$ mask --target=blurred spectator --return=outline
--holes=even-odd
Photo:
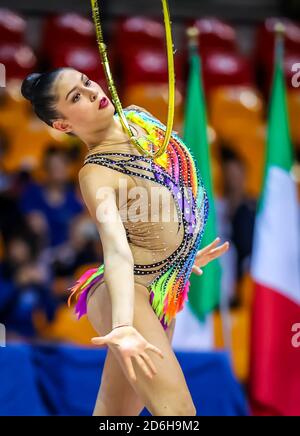
[[[99,235],[96,227],[92,220],[87,216],[80,216],[71,222],[70,231],[70,237],[67,242],[56,249],[52,249],[52,266],[56,276],[71,276],[77,271],[75,270],[83,265],[95,263],[100,265],[103,260],[103,255]]]
[[[9,145],[9,141],[8,137],[2,128],[0,131],[0,193],[4,191],[8,191],[11,185],[11,178],[7,171],[6,172],[5,163],[5,157],[8,151]]]
[[[8,173],[5,166],[5,157],[9,148],[9,138],[3,130],[0,130],[0,212],[0,233],[4,242],[17,228],[24,228],[25,224],[25,221],[22,215],[15,197],[18,180],[16,176]]]
[[[43,167],[45,174],[45,179],[44,183],[31,183],[25,190],[21,196],[20,201],[21,210],[25,213],[30,227],[34,232],[42,237],[48,234],[50,246],[57,246],[65,242],[68,238],[68,229],[70,221],[76,216],[82,212],[83,208],[82,202],[78,197],[74,188],[69,180],[69,162],[66,153],[62,150],[54,147],[50,147],[45,154]]]
[[[17,201],[13,197],[7,193],[0,193],[0,233],[2,237],[3,241],[6,241],[17,229],[22,228],[26,225],[25,221],[19,209]]]
[[[7,169],[6,160],[11,145],[10,141],[11,141],[10,137],[4,130],[0,128],[0,194],[4,192],[8,193],[12,196],[17,197],[25,188],[31,180],[31,176],[30,171],[25,169],[21,169],[16,172],[11,172]]]
[[[236,280],[239,280],[248,269],[252,250],[254,227],[256,211],[256,199],[249,197],[245,190],[246,174],[246,169],[245,164],[238,154],[225,145],[220,148],[224,192],[222,198],[217,201],[217,213],[220,226],[223,230],[223,237],[230,240],[233,244],[236,252],[236,262],[234,274]]]
[[[6,247],[5,258],[0,266],[0,321],[5,324],[7,332],[9,338],[16,337],[26,339],[34,338],[36,334],[34,318],[38,313],[42,312],[49,322],[53,320],[56,308],[58,303],[55,299],[51,292],[51,277],[44,265],[39,262],[39,252],[32,235],[24,232],[15,235],[10,238]]]

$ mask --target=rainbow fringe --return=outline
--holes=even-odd
[[[184,302],[188,300],[188,294],[191,281],[187,280],[182,289],[182,281],[177,278],[178,271],[171,269],[167,271],[161,276],[157,278],[149,285],[150,293],[150,300],[152,307],[164,328],[165,330],[169,325],[178,312],[182,310],[184,305]]]
[[[71,288],[67,289],[71,291],[68,300],[68,307],[70,307],[73,295],[77,293],[76,300],[78,300],[75,307],[75,312],[78,316],[78,320],[87,312],[87,308],[86,301],[87,295],[92,286],[103,278],[104,274],[104,264],[101,264],[99,268],[95,268],[87,270],[76,282]]]
[[[184,302],[186,301],[190,283],[189,280],[185,283],[184,289],[175,303],[169,291],[171,288],[174,293],[179,285],[178,283],[174,289],[173,285],[175,282],[176,272],[170,270],[153,282],[149,287],[150,292],[149,299],[152,307],[165,330],[169,326],[172,319],[178,311],[182,310]],[[76,282],[72,287],[67,289],[71,291],[68,300],[68,307],[70,307],[72,298],[76,293],[77,302],[75,306],[75,312],[77,315],[78,321],[87,311],[86,301],[88,293],[92,286],[103,278],[104,274],[104,264],[101,264],[99,268],[88,269]],[[164,286],[168,284],[167,288]]]

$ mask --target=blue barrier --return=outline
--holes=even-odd
[[[0,416],[17,415],[65,415],[72,416],[91,415],[100,383],[102,370],[107,350],[73,346],[68,344],[44,345],[10,344],[5,348],[0,348]],[[233,376],[227,354],[223,352],[175,352],[183,371],[199,416],[244,416],[249,414],[247,403],[242,387]],[[141,415],[146,416],[150,414],[145,408]]]

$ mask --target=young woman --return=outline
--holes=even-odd
[[[182,371],[171,346],[176,313],[182,309],[189,289],[189,278],[191,273],[202,274],[201,267],[228,250],[228,242],[218,247],[218,238],[202,250],[197,251],[208,215],[208,199],[200,176],[191,154],[178,135],[174,131],[165,153],[157,159],[146,157],[129,141],[113,105],[99,85],[77,70],[70,68],[59,68],[43,74],[32,73],[22,83],[22,95],[30,100],[38,117],[52,127],[68,134],[77,135],[87,146],[88,152],[79,174],[79,183],[84,201],[97,227],[103,248],[104,262],[100,267],[86,272],[74,285],[70,296],[77,293],[76,311],[79,317],[86,313],[91,323],[100,336],[91,340],[94,344],[108,348],[99,391],[93,414],[100,416],[116,416],[139,415],[144,406],[155,416],[171,415],[195,416],[196,411]],[[141,107],[131,106],[125,110],[126,117],[137,137],[142,137],[141,141],[145,150],[157,150],[164,138],[165,126]]]

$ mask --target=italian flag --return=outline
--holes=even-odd
[[[269,118],[266,153],[266,161],[262,193],[259,201],[255,227],[253,252],[251,262],[251,273],[254,283],[254,293],[251,334],[250,395],[252,410],[255,415],[300,415],[300,335],[296,333],[299,329],[300,317],[300,231],[296,184],[292,176],[293,155],[289,131],[283,68],[283,39],[278,35],[276,48],[275,67],[269,112]]]

